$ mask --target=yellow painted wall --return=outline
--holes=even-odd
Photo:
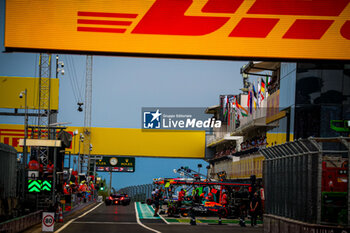
[[[231,162],[223,161],[215,163],[215,172],[226,171],[228,179],[249,179],[251,175],[256,175],[257,178],[262,178],[264,157],[259,154],[257,155],[253,155],[241,158],[239,161]],[[268,146],[270,146],[274,143],[281,144],[286,142],[286,133],[267,133],[267,138]],[[293,141],[294,139],[294,134],[290,134],[290,140]]]
[[[19,98],[19,94],[27,88],[27,105],[28,109],[38,109],[39,101],[38,94],[39,82],[39,78],[23,77],[6,77],[2,76],[0,79],[0,108],[12,108],[25,109],[25,98]],[[59,98],[59,79],[51,78],[51,85],[50,110],[58,110]],[[46,80],[48,78],[42,78]]]
[[[254,155],[252,156],[244,157],[239,160],[240,161],[232,162],[232,174],[230,175],[230,179],[249,179],[251,175],[256,175],[257,178],[262,178],[262,163],[264,159],[264,157],[260,155]]]
[[[264,158],[263,156],[259,154],[254,154],[256,155],[253,155],[241,158],[239,161],[220,161],[216,163],[214,167],[209,171],[212,173],[217,173],[223,171],[225,171],[228,179],[249,179],[251,175],[256,175],[257,178],[262,178],[262,166]]]

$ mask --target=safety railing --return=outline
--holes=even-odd
[[[6,232],[10,233],[15,232],[20,232],[28,228],[41,222],[42,212],[43,211],[38,211],[30,214],[13,219],[2,223],[0,223],[0,232]]]
[[[350,226],[350,191],[349,193],[350,186],[348,183],[350,172],[348,164],[350,157],[350,138],[339,137],[337,138],[310,138],[287,143],[260,150],[260,152],[265,158],[263,170],[263,176],[265,192],[265,211],[267,215],[272,215],[314,224],[335,225]]]

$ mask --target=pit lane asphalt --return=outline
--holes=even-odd
[[[252,228],[248,226],[244,228],[234,225],[218,225],[202,224],[194,226],[187,224],[166,224],[161,220],[141,220],[137,221],[134,203],[131,203],[127,206],[116,205],[110,206],[106,206],[102,204],[95,209],[84,216],[76,219],[64,228],[56,230],[62,233],[78,233],[82,232],[86,233],[99,232],[103,233],[116,232],[122,232],[129,233],[138,232],[142,233],[159,232],[169,232],[194,233],[213,232],[220,231],[220,233],[228,232],[232,233],[233,232],[263,232],[263,228],[261,227]]]

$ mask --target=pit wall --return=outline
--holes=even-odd
[[[279,233],[283,232],[284,233],[350,233],[350,228],[344,228],[340,227],[323,225],[311,224],[303,222],[277,216],[273,215],[265,214],[264,217],[264,233]]]

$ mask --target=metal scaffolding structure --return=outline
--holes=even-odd
[[[39,60],[39,95],[38,121],[36,130],[32,131],[33,133],[37,132],[37,139],[50,139],[50,132],[49,127],[50,123],[50,102],[51,80],[51,54],[41,53]],[[38,156],[43,164],[45,167],[48,162],[48,158],[49,148],[45,147],[39,147],[38,150]]]
[[[91,55],[87,55],[86,60],[86,67],[85,88],[85,103],[84,124],[84,134],[83,151],[82,168],[84,167],[84,172],[89,173],[90,169],[90,152],[92,148],[90,147],[91,141],[91,125],[92,103],[92,74],[93,60],[93,56]]]
[[[324,161],[331,157],[341,159],[348,162],[350,158],[350,138],[338,137],[336,138],[310,138],[287,143],[260,150],[260,152],[265,158],[263,172],[263,176],[265,192],[265,213],[271,215],[297,220],[308,223],[325,224],[336,224],[325,221],[322,215],[325,211],[323,208],[324,202],[322,198],[323,170],[322,165]],[[350,186],[348,181],[347,186],[347,221],[346,225],[350,226]],[[350,169],[348,165],[347,170],[347,180],[350,180]]]
[[[38,126],[49,126],[50,110],[50,103],[51,73],[51,54],[46,54],[42,53],[41,55],[40,53],[39,68],[39,97],[38,120]],[[48,131],[49,130],[38,130],[38,138],[49,138]]]

